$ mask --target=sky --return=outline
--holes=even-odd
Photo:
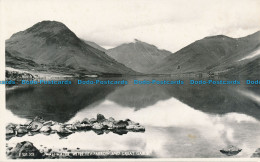
[[[112,48],[121,44],[131,42],[136,39],[152,44],[161,49],[165,49],[174,52],[197,40],[201,39],[207,36],[217,35],[221,34],[236,38],[248,35],[260,30],[260,0],[98,0],[30,0],[0,0],[2,9],[1,16],[4,26],[4,38],[7,39],[13,34],[26,29],[38,22],[45,20],[55,20],[63,23],[75,33],[79,37],[86,40],[93,41],[106,48]]]

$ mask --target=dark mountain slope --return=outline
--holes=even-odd
[[[86,44],[81,40],[70,30],[63,24],[59,22],[53,21],[43,21],[36,24],[30,28],[24,31],[19,32],[13,35],[10,39],[6,40],[6,50],[11,56],[16,57],[22,58],[33,61],[39,65],[50,66],[55,70],[56,67],[57,71],[60,67],[65,67],[71,69],[65,73],[71,72],[72,73],[95,74],[134,74],[134,71],[117,62],[113,59],[106,55],[105,53]],[[7,64],[8,67],[11,64]]]
[[[85,43],[92,47],[101,51],[106,52],[107,50],[94,42],[85,40],[83,40]]]

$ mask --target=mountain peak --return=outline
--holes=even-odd
[[[153,45],[142,41],[137,39],[134,39],[134,42],[131,42],[135,44],[144,45],[144,46],[153,46],[153,47],[158,48]],[[130,43],[130,44],[132,44]]]
[[[19,39],[19,37],[24,37],[26,34],[26,37],[37,37],[45,40],[45,43],[49,45],[57,43],[57,44],[66,46],[70,44],[71,45],[72,44],[78,46],[80,46],[81,42],[79,38],[76,35],[76,34],[71,31],[67,26],[62,23],[57,21],[52,21],[46,20],[37,23],[24,31],[19,32],[12,35],[10,39],[12,40]]]
[[[32,32],[47,31],[51,31],[56,32],[62,30],[69,30],[67,26],[62,23],[57,21],[53,21],[45,20],[46,21],[42,21],[34,25],[26,30],[26,32],[30,33]]]
[[[108,50],[106,53],[117,61],[136,71],[143,73],[144,73],[148,72],[150,68],[165,57],[166,57],[172,54],[171,52],[165,50],[161,50],[159,49],[155,46],[154,45],[143,42],[137,39],[134,39],[134,42],[126,43],[114,48]]]
[[[213,35],[215,36],[210,36],[204,38],[206,39],[234,39],[225,35]]]
[[[48,20],[44,20],[40,22],[39,22],[32,26],[36,26],[40,24],[41,25],[57,25],[66,26],[64,24],[58,21],[53,20],[55,21]]]
[[[67,26],[62,23],[57,21],[52,21],[46,20],[37,23],[31,27],[23,31],[18,32],[12,35],[10,39],[15,39],[15,38],[25,34],[32,35],[37,35],[44,38],[50,38],[50,36],[65,35],[75,38],[76,38],[76,36]]]

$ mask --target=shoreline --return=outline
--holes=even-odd
[[[87,131],[91,130],[94,131],[97,135],[101,135],[105,133],[112,132],[119,135],[127,134],[129,132],[145,132],[145,127],[129,119],[122,120],[118,120],[118,121],[111,117],[107,119],[101,114],[97,114],[97,118],[90,118],[92,119],[85,118],[81,121],[76,121],[72,123],[60,123],[53,121],[46,121],[42,118],[38,117],[36,117],[32,120],[30,120],[23,124],[18,124],[8,123],[6,126],[6,139],[8,140],[15,136],[22,136],[26,134],[29,136],[32,136],[41,133],[47,135],[53,134],[57,133],[60,137],[60,138],[64,138],[72,134],[73,133],[80,131]]]

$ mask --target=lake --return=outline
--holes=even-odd
[[[72,134],[66,138],[61,138],[56,134],[47,135],[39,134],[32,136],[25,135],[21,137],[14,137],[6,141],[11,145],[26,140],[33,142],[36,147],[63,148],[89,150],[111,150],[115,151],[126,150],[132,150],[139,151],[158,158],[201,158],[230,157],[220,153],[219,150],[229,145],[233,145],[243,149],[239,154],[232,157],[245,158],[250,157],[260,145],[260,85],[245,85],[245,78],[234,78],[242,81],[241,85],[189,85],[189,78],[181,78],[184,82],[184,85],[133,85],[133,79],[144,80],[179,80],[180,78],[162,77],[150,77],[122,78],[116,77],[114,78],[102,78],[113,80],[128,80],[128,85],[78,85],[76,80],[70,85],[20,85],[6,90],[6,108],[7,110],[6,121],[14,123],[23,123],[36,116],[40,116],[47,120],[68,123],[78,120],[95,117],[99,113],[103,114],[106,118],[112,117],[118,120],[128,118],[143,125],[146,129],[144,133],[138,132],[130,132],[123,135],[119,135],[111,132],[99,135],[92,131],[78,132]],[[213,78],[216,80],[227,80],[227,78]],[[196,78],[195,79],[200,80],[203,78]],[[94,77],[89,80],[95,80]]]

